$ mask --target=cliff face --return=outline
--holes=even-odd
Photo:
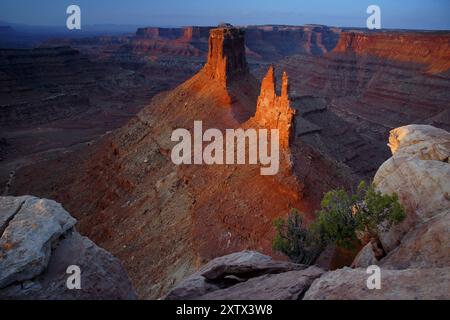
[[[206,41],[208,40],[210,31],[214,27],[210,27],[188,26],[190,27],[178,28],[154,28],[156,27],[139,28],[136,32],[136,37],[157,40],[170,40],[181,39],[185,41],[193,41],[202,39]]]
[[[344,32],[339,36],[339,41],[333,51],[333,53],[354,53],[360,55],[369,55],[384,59],[411,64],[417,64],[421,67],[425,67],[428,72],[433,73],[438,73],[450,69],[450,35],[444,32],[440,33],[391,32],[368,34],[352,32]]]
[[[193,41],[208,40],[210,31],[213,28],[209,27],[205,27],[192,26],[183,28],[183,40],[188,41]]]
[[[0,145],[0,156],[3,160],[0,164],[0,193],[2,193],[12,171],[25,164],[47,159],[61,153],[81,147],[102,135],[123,125],[148,103],[152,96],[159,92],[173,88],[189,78],[199,67],[192,70],[188,64],[170,65],[170,73],[167,66],[152,64],[137,64],[130,62],[120,65],[114,61],[105,62],[90,58],[78,50],[65,46],[31,48],[29,49],[0,49],[0,140],[7,142]]]
[[[319,56],[332,51],[338,41],[341,30],[324,26],[249,26],[246,28],[247,36],[247,45],[249,49],[258,54],[261,58],[269,60],[276,60],[285,56],[303,53]]]
[[[177,39],[183,36],[183,29],[177,28],[139,28],[136,32],[136,36],[151,39]]]

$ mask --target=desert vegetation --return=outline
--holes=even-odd
[[[350,249],[358,243],[373,241],[377,241],[379,232],[388,231],[391,227],[404,219],[405,215],[404,209],[400,203],[396,194],[386,195],[376,190],[373,184],[367,185],[364,181],[359,184],[357,191],[351,194],[342,189],[331,190],[325,194],[321,202],[321,208],[316,213],[316,219],[308,227],[303,223],[302,215],[293,208],[286,219],[279,218],[274,221],[276,235],[273,241],[273,249],[289,257],[293,262],[309,265],[313,263],[328,244],[334,244],[341,247]]]

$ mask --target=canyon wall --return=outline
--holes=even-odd
[[[352,53],[363,56],[372,56],[401,63],[405,63],[412,67],[416,64],[431,73],[437,73],[447,71],[450,67],[450,36],[448,32],[414,32],[410,31],[400,32],[395,32],[388,31],[384,32],[367,33],[361,32],[344,32],[340,34],[338,42],[332,53],[348,54]]]
[[[302,123],[297,129],[297,135],[305,142],[319,149],[325,154],[349,167],[361,177],[372,177],[379,166],[389,155],[389,151],[385,144],[386,138],[392,128],[412,123],[433,125],[450,131],[450,74],[447,66],[450,40],[450,34],[446,32],[417,32],[387,31],[370,33],[354,32],[342,33],[338,44],[334,50],[322,57],[300,54],[283,59],[274,64],[277,70],[286,70],[290,77],[292,104],[297,110],[297,122]],[[255,72],[261,80],[265,74],[265,68],[261,68]]]
[[[215,27],[190,26],[182,28],[161,28],[155,27],[139,28],[134,36],[107,36],[78,39],[56,39],[48,41],[48,45],[69,45],[94,56],[96,52],[101,52],[103,57],[109,56],[120,60],[124,55],[136,59],[166,59],[170,57],[178,57],[207,58],[208,46],[209,31]],[[274,61],[290,55],[301,53],[320,55],[331,52],[338,42],[341,29],[318,25],[296,26],[268,26],[250,26],[239,28],[247,33],[245,47],[248,58],[259,61]]]
[[[99,58],[104,52],[98,52],[93,56],[67,46],[56,46],[31,49],[0,49],[0,194],[6,192],[12,176],[22,166],[53,158],[61,154],[87,146],[107,132],[123,125],[148,103],[155,94],[172,88],[183,82],[199,69],[202,64],[180,63],[168,65],[161,63],[156,64],[137,63],[125,56],[120,57],[124,62]]]

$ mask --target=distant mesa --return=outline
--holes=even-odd
[[[251,57],[266,60],[270,60],[279,59],[286,56],[301,53],[306,53],[316,55],[322,55],[332,50],[336,45],[339,39],[340,29],[323,26],[296,26],[274,25],[263,25],[257,26],[256,25],[239,28],[247,34],[245,45],[249,53],[253,53]],[[207,47],[210,29],[238,29],[231,24],[223,22],[216,27],[210,26],[190,26],[177,28],[144,27],[137,30],[135,40],[138,44],[136,47],[145,52],[149,50],[154,51],[171,49],[176,53],[183,44],[188,51],[194,49],[201,50],[194,55],[206,55],[208,51]]]

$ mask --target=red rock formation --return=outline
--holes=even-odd
[[[426,66],[431,73],[437,73],[450,69],[450,33],[400,32],[387,32],[370,34],[355,32],[345,32],[340,35],[338,43],[333,51],[335,53],[346,53],[353,52],[359,55],[369,55],[400,62],[415,63]]]
[[[244,75],[248,73],[248,68],[246,60],[244,31],[237,28],[217,28],[210,31],[209,47],[208,60],[203,70],[210,78],[220,80],[224,85],[228,85],[230,80],[241,75]]]
[[[256,113],[254,119],[263,126],[272,129],[279,129],[280,139],[280,146],[285,149],[289,147],[289,144],[294,127],[293,122],[294,120],[295,110],[291,108],[289,97],[289,84],[287,75],[284,71],[282,82],[281,96],[277,96],[276,91],[276,82],[273,65],[271,66],[261,84],[261,92],[258,100]]]

